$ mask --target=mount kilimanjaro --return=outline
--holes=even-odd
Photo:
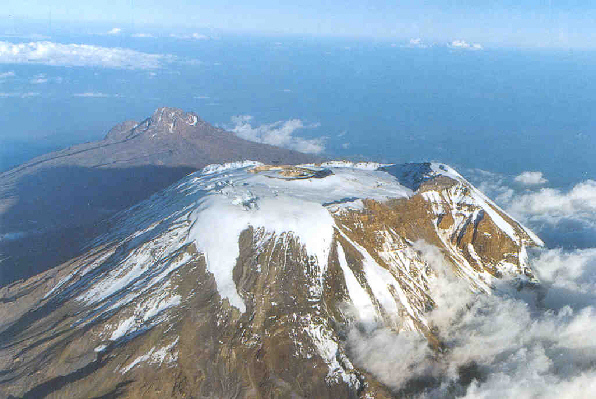
[[[451,273],[472,291],[490,295],[502,281],[517,287],[538,285],[528,260],[527,247],[543,245],[539,238],[508,215],[448,165],[433,163],[393,165],[340,162],[314,163],[308,160],[297,166],[272,164],[273,154],[268,162],[248,161],[205,166],[142,201],[110,216],[97,234],[87,241],[81,254],[56,267],[0,289],[0,396],[18,398],[265,398],[376,398],[407,397],[408,392],[384,384],[384,378],[363,366],[349,344],[351,335],[366,336],[382,326],[398,334],[418,334],[438,356],[450,348],[428,315],[441,303],[433,287],[444,271],[421,249],[431,247],[443,258]],[[132,129],[131,123],[111,132],[104,142],[134,140],[138,131],[148,131],[160,115]],[[460,372],[462,381],[471,380],[475,374],[473,365]],[[407,388],[416,392],[416,380]],[[196,119],[183,122],[191,128]]]

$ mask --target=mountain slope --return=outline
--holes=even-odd
[[[158,108],[151,117],[141,122],[125,122],[113,128],[102,141],[83,144],[41,156],[0,175],[0,286],[19,278],[28,277],[79,254],[79,247],[103,230],[103,226],[95,226],[94,223],[135,204],[192,172],[212,163],[239,161],[248,157],[262,162],[291,164],[317,161],[316,157],[268,145],[247,141],[203,121],[198,115],[171,108]]]
[[[295,167],[268,166],[251,161],[220,166],[211,166],[193,174],[139,204],[112,217],[110,230],[93,241],[84,255],[29,280],[0,290],[0,316],[4,321],[0,333],[0,391],[7,397],[235,397],[391,397],[392,392],[373,376],[353,363],[345,338],[352,327],[368,332],[385,325],[396,331],[413,331],[427,338],[432,347],[441,348],[442,342],[425,314],[437,305],[430,284],[439,277],[436,267],[419,250],[421,240],[438,248],[472,290],[490,292],[495,282],[503,277],[531,283],[535,281],[526,257],[526,247],[541,244],[538,238],[503,212],[451,168],[440,164],[392,165],[333,163]]]

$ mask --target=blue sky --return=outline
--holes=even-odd
[[[154,0],[105,0],[100,2],[66,0],[59,2],[52,0],[5,0],[0,15],[5,29],[19,30],[21,25],[34,20],[42,26],[58,25],[64,22],[94,22],[122,27],[129,31],[147,29],[216,30],[223,32],[244,32],[325,36],[352,36],[401,39],[420,37],[429,41],[467,40],[495,46],[577,48],[596,48],[596,6],[594,2],[585,1],[535,0],[520,2],[511,0],[393,1],[317,1],[311,0],[282,4],[269,0],[261,0],[248,3],[240,0],[187,2],[183,0],[158,1]]]

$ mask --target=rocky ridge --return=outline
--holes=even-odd
[[[469,283],[469,289],[490,294],[496,281],[509,278],[524,284],[536,284],[525,249],[542,241],[506,214],[450,167],[440,164],[381,165],[334,162],[289,167],[247,162],[207,167],[111,218],[109,231],[94,240],[83,255],[26,281],[0,289],[0,365],[0,392],[6,397],[145,397],[380,397],[396,395],[352,360],[344,338],[350,327],[370,331],[380,326],[418,333],[439,351],[443,342],[425,315],[436,306],[430,285],[438,276],[436,268],[419,250],[421,240],[441,250],[457,275]]]

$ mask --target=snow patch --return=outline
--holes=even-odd
[[[338,242],[337,247],[338,259],[343,272],[346,284],[350,298],[359,315],[361,321],[367,324],[372,324],[377,321],[378,316],[374,304],[373,304],[369,295],[365,289],[360,285],[353,272],[348,265],[343,248]]]
[[[139,364],[143,362],[147,362],[150,364],[156,364],[160,367],[163,363],[170,364],[175,363],[178,359],[178,352],[171,351],[178,342],[179,338],[178,336],[173,342],[166,346],[159,349],[153,348],[150,351],[143,355],[138,357],[126,367],[119,370],[122,375],[126,373]]]

